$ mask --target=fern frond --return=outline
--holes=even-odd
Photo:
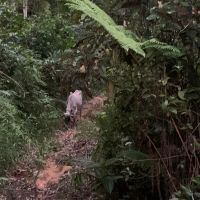
[[[140,40],[138,36],[134,33],[128,30],[127,30],[122,26],[117,25],[109,15],[108,15],[101,9],[96,5],[89,0],[67,0],[66,6],[67,5],[73,9],[81,11],[96,21],[100,24],[109,32],[112,37],[116,39],[123,48],[128,51],[130,49],[143,56],[145,56],[145,54],[144,50],[147,49],[156,49],[161,53],[166,56],[173,57],[177,57],[181,55],[181,52],[176,48],[172,46],[154,39],[148,40],[144,42],[140,42]]]
[[[141,47],[144,49],[156,49],[160,51],[163,55],[173,57],[177,57],[181,55],[181,54],[180,50],[173,46],[169,45],[165,44],[167,43],[159,42],[159,41],[155,39],[150,39],[152,40],[148,40],[142,43],[141,42]]]
[[[111,35],[111,36],[115,38],[124,49],[128,51],[130,49],[143,56],[145,56],[145,53],[141,47],[141,46],[140,42],[136,41],[137,36],[133,37],[133,34],[129,34],[131,33],[126,31],[124,27],[120,26],[117,25],[109,15],[108,15],[101,9],[96,5],[90,1],[88,0],[67,0],[66,6],[67,5],[73,9],[78,10],[83,12],[96,21],[104,27]]]

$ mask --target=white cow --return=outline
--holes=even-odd
[[[66,108],[66,112],[64,113],[65,117],[69,122],[71,118],[75,118],[75,117],[79,108],[80,112],[80,117],[81,117],[82,101],[82,91],[80,90],[76,90],[74,93],[70,92],[70,94],[68,98]]]

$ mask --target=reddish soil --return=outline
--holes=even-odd
[[[44,170],[39,173],[38,178],[36,181],[36,188],[41,190],[45,190],[48,186],[50,184],[56,184],[58,183],[61,176],[66,172],[72,169],[72,167],[71,166],[67,166],[57,165],[54,160],[51,159],[51,158],[46,161],[46,166],[45,164]]]

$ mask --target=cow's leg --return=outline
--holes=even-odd
[[[76,119],[74,117],[73,122],[73,128],[75,128],[76,124]]]
[[[74,128],[77,124],[76,118],[77,119],[75,114],[74,119]]]
[[[70,120],[69,124],[70,128],[73,128],[73,116],[70,116]]]
[[[78,109],[79,108],[75,107],[74,114],[74,116],[76,116]]]
[[[71,115],[71,118],[70,123],[71,121],[70,125],[71,123],[71,128],[73,128],[76,124],[76,120],[75,122],[76,119],[74,114],[72,117]]]

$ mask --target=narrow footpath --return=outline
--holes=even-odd
[[[75,128],[65,131],[57,131],[55,136],[55,140],[57,140],[58,146],[55,150],[48,154],[42,162],[42,166],[39,171],[37,166],[27,166],[27,164],[21,165],[17,168],[13,174],[9,176],[8,183],[2,192],[0,189],[0,200],[66,200],[91,200],[96,199],[94,194],[92,193],[90,184],[84,181],[84,185],[76,187],[72,184],[73,176],[75,174],[81,170],[80,166],[71,164],[69,160],[75,159],[79,159],[90,158],[91,154],[94,149],[96,145],[96,139],[91,137],[79,137],[80,131]],[[83,106],[82,114],[82,118],[78,120],[78,124],[85,124],[87,127],[87,123],[91,121],[95,116],[96,113],[102,110],[106,97],[98,96],[86,102]]]

